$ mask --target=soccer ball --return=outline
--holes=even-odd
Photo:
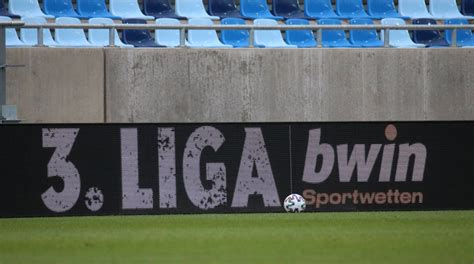
[[[306,207],[306,202],[304,198],[301,195],[297,194],[291,194],[285,198],[284,203],[284,209],[288,212],[292,212],[296,213],[304,211]]]

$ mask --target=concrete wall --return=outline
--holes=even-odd
[[[126,50],[108,49],[106,53],[106,80],[107,122],[192,122],[304,121],[421,120],[474,120],[474,62],[474,50],[468,49],[254,49],[212,50],[184,49],[165,49],[161,50],[133,49]]]

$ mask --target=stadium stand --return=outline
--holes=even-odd
[[[180,34],[179,30],[165,30],[159,29],[161,30],[155,30],[155,40],[158,45],[160,45],[168,47],[176,47],[180,46]],[[163,25],[179,25],[180,23],[179,19],[173,18],[160,18],[155,21],[156,24]]]
[[[95,47],[88,41],[83,29],[66,29],[63,28],[55,30],[55,39],[58,46],[65,47]],[[56,24],[79,24],[82,22],[78,18],[66,17],[60,17],[56,19]]]
[[[459,10],[457,5],[456,0],[430,0],[429,9],[430,12],[435,18],[440,19],[449,19],[462,18],[466,18],[465,16],[461,14]]]
[[[346,17],[337,15],[334,10],[331,3],[331,0],[308,0],[304,1],[304,6],[305,14],[310,17],[318,19],[325,18],[329,18],[346,19]]]
[[[156,19],[152,16],[147,16],[143,14],[138,4],[137,0],[110,0],[109,6],[111,14],[115,16],[121,17],[123,19],[142,19],[147,20]]]
[[[399,0],[398,3],[398,8],[400,15],[405,17],[409,17],[413,19],[418,18],[434,18],[428,11],[424,0]]]
[[[245,17],[241,15],[240,11],[237,7],[234,1],[235,0],[209,0],[208,3],[208,8],[209,14],[214,16],[218,16],[222,18],[245,18]]]
[[[38,45],[38,35],[37,37],[38,30],[36,29],[32,29],[22,28],[20,31],[20,35],[21,39],[25,44],[33,46]],[[53,38],[50,29],[43,29],[43,45],[53,47],[58,45],[54,39]],[[43,17],[25,17],[21,19],[26,23],[31,24],[44,24],[48,21]]]
[[[176,15],[175,11],[171,5],[171,4],[169,0],[144,0],[143,4],[144,10],[144,14],[150,16],[152,16],[156,18],[168,18],[185,19],[185,17],[183,17]]]
[[[89,41],[92,45],[96,46],[100,46],[104,47],[109,45],[109,30],[105,29],[89,29],[88,31]],[[108,18],[92,18],[88,20],[89,24],[112,24],[114,23],[112,19]],[[122,42],[118,34],[117,30],[114,30],[114,45],[119,47],[126,48],[132,48],[135,46],[125,44]]]
[[[461,5],[461,13],[467,16],[474,16],[474,0],[462,0]]]
[[[9,12],[7,6],[6,7],[3,0],[1,1],[0,2],[0,16],[6,16],[12,18],[19,19],[20,17],[19,15],[13,14]]]
[[[127,29],[122,31],[122,39],[123,43],[131,45],[135,47],[165,47],[156,43],[153,37],[150,32],[151,31],[145,30],[131,29]],[[138,19],[134,18],[135,19],[124,19],[122,23],[129,24],[146,24],[146,20],[142,19]]]
[[[203,18],[215,20],[217,20],[220,18],[217,16],[211,16],[207,13],[203,3],[201,0],[176,0],[175,4],[176,14],[183,17],[187,17],[188,19],[197,18]]]
[[[80,15],[75,11],[73,6],[71,0],[43,0],[43,5],[45,13],[56,17],[73,17],[82,19],[87,18]]]
[[[394,2],[393,0],[367,0],[367,5],[368,13],[371,17],[386,18],[398,18],[409,19],[409,17],[403,17],[399,15],[395,7]]]
[[[424,44],[428,47],[445,47],[449,46],[449,44],[443,36],[439,30],[414,30],[413,33],[413,39],[415,43],[419,43]],[[416,25],[437,25],[436,20],[432,19],[415,19],[411,22]]]
[[[77,0],[77,10],[80,15],[86,18],[100,18],[121,19],[121,17],[112,15],[108,10],[106,5],[105,0]]]
[[[342,30],[322,30],[322,38],[321,42],[323,47],[327,47],[328,48],[333,47],[337,48],[350,47],[355,47],[347,40],[345,32]],[[317,24],[326,25],[340,25],[342,24],[341,20],[327,18],[329,19],[320,19]]]
[[[54,16],[50,15],[46,15],[41,9],[39,5],[38,0],[11,0],[8,2],[9,6],[9,11],[12,13],[19,15],[23,17],[34,17],[38,16],[48,18],[54,18]]]
[[[364,9],[364,4],[363,6],[362,0],[337,0],[336,3],[336,10],[339,15],[344,17],[353,18],[360,18],[369,17],[369,16]]]
[[[400,48],[414,48],[425,47],[425,45],[423,44],[418,44],[413,42],[407,30],[390,30],[389,33],[389,42],[390,46]],[[405,25],[405,21],[399,18],[386,18],[381,20],[381,24],[384,25]],[[384,34],[382,30],[382,41],[384,38]]]
[[[224,44],[231,45],[235,48],[246,47],[250,46],[249,45],[249,31],[247,30],[223,30],[221,33],[221,40]],[[246,25],[245,20],[244,20],[240,18],[225,18],[220,22],[224,25]]]
[[[380,39],[378,35],[376,30],[351,30],[349,40],[353,45],[367,48],[374,47],[382,47],[384,43]],[[349,24],[354,25],[371,25],[375,23],[369,18],[354,18],[349,21]]]
[[[195,48],[232,48],[232,45],[223,44],[219,39],[217,34],[215,30],[189,30],[188,35],[189,46]],[[194,18],[189,20],[189,25],[211,25],[213,24],[212,20],[204,18]]]
[[[20,47],[29,46],[20,40],[15,29],[11,28],[7,28],[5,31],[5,35],[6,45],[8,47]],[[8,22],[12,21],[12,18],[5,16],[0,16],[0,22]]]
[[[462,47],[474,47],[474,36],[471,30],[459,30],[459,28],[456,32],[456,42],[457,46]],[[445,24],[452,25],[456,25],[469,24],[468,20],[464,19],[450,19],[445,21]],[[447,41],[451,46],[452,42],[452,30],[446,30],[445,33],[446,39]]]
[[[297,0],[273,0],[272,3],[272,12],[275,16],[279,16],[283,17],[287,19],[292,18],[299,18],[310,19],[310,17],[306,16],[304,10],[301,9],[299,5]]]
[[[246,17],[248,17],[254,19],[273,19],[280,20],[284,18],[280,16],[274,16],[269,10],[266,0],[241,0],[240,3],[241,14]]]
[[[288,44],[283,40],[281,32],[278,30],[255,30],[255,45],[260,47],[271,48],[297,48],[297,46]],[[269,19],[255,19],[254,22],[255,25],[264,25],[273,26],[278,24],[277,20]]]
[[[285,39],[288,44],[297,46],[299,48],[305,48],[316,47],[317,45],[314,34],[311,30],[287,30],[285,34]],[[291,25],[309,25],[309,21],[305,19],[302,19],[296,18],[294,19],[290,19],[286,20],[286,24]]]

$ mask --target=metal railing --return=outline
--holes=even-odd
[[[218,31],[227,30],[249,30],[249,48],[254,47],[254,36],[255,30],[279,30],[283,31],[292,30],[309,30],[317,32],[318,47],[322,47],[321,42],[323,30],[342,30],[346,31],[351,30],[383,30],[384,47],[389,47],[390,39],[390,30],[452,30],[452,41],[451,46],[456,47],[457,45],[456,36],[457,30],[463,29],[474,30],[474,25],[466,24],[468,25],[282,25],[273,26],[259,25],[191,25],[187,24],[171,25],[144,24],[61,24],[47,23],[49,24],[24,24],[21,28],[36,28],[38,31],[38,46],[44,46],[43,37],[43,29],[109,29],[109,47],[115,47],[115,38],[114,34],[115,30],[131,29],[160,30],[180,30],[180,47],[186,47],[186,32],[190,30],[214,30]]]

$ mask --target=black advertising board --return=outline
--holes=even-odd
[[[474,209],[474,122],[335,122],[331,123],[241,123],[187,124],[120,124],[8,125],[0,126],[0,162],[1,168],[0,217],[94,215],[247,212],[281,212],[283,199],[291,193],[300,193],[307,201],[307,211],[432,210],[459,209]]]

